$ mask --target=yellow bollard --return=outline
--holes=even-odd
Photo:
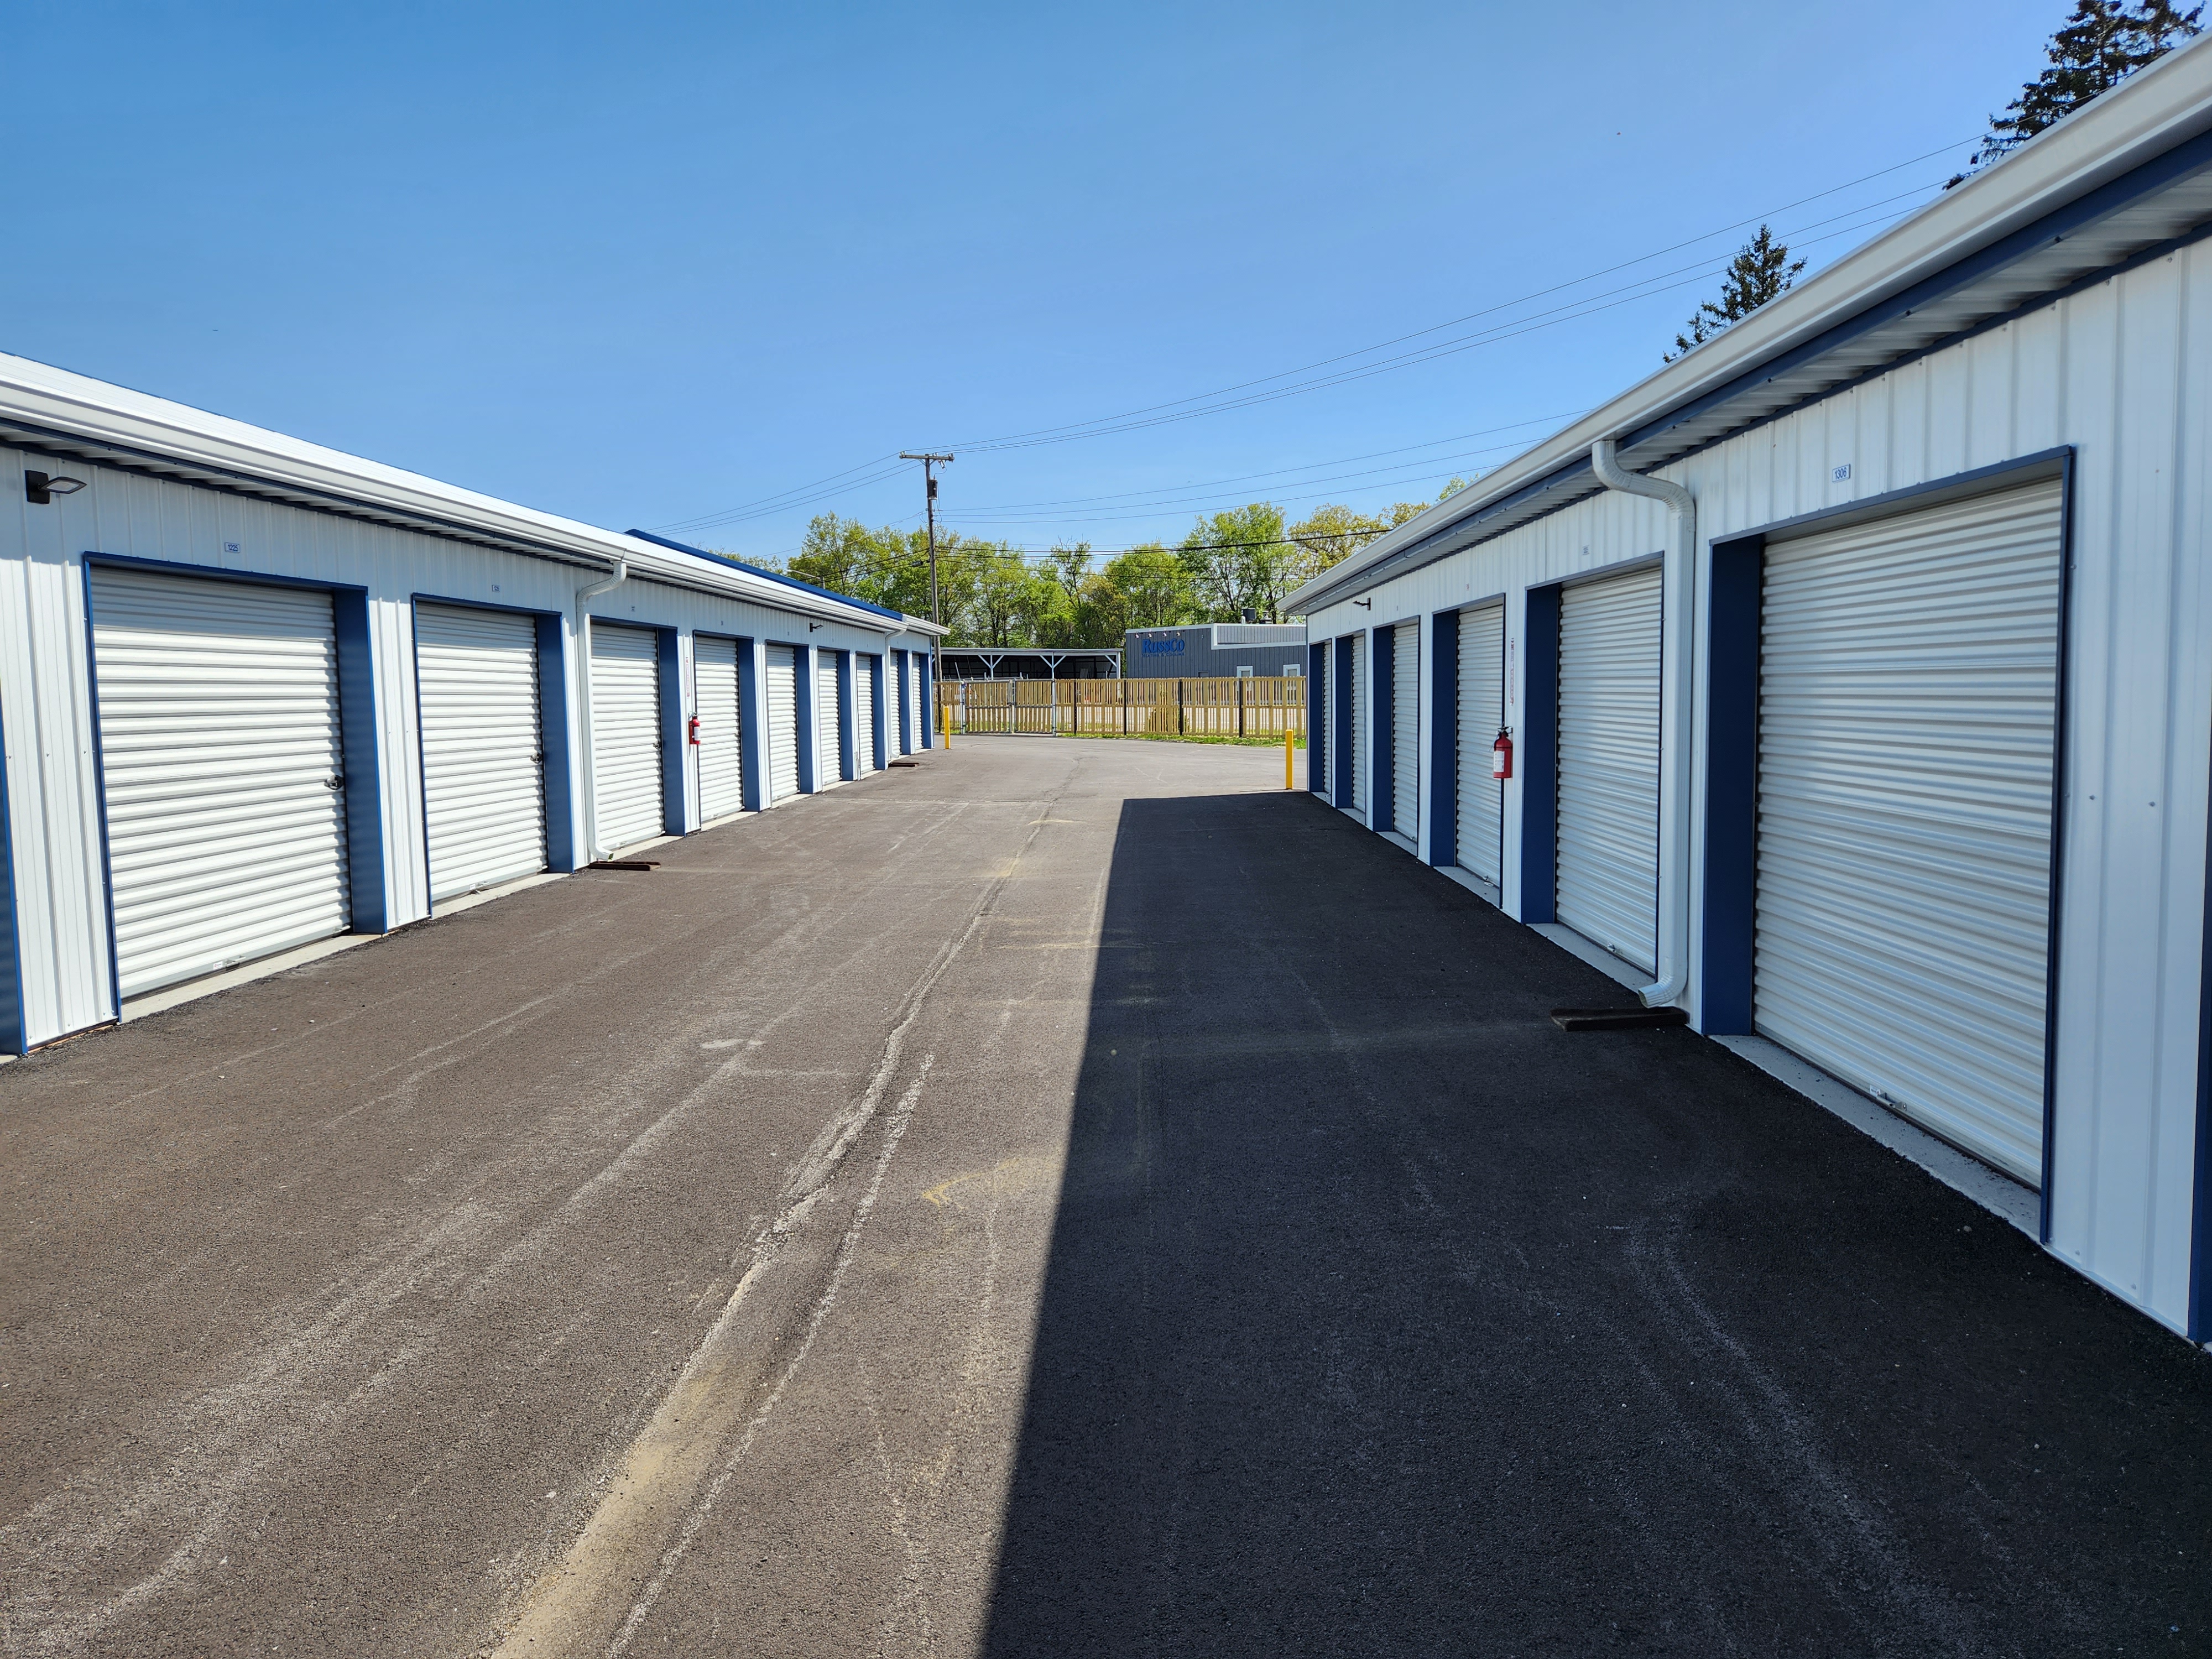
[[[1285,790],[1294,790],[1294,754],[1293,731],[1286,722],[1285,732]]]
[[[950,709],[948,705],[940,704],[940,732],[943,741],[943,746],[949,750],[951,746],[950,718]]]

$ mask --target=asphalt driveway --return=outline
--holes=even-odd
[[[1272,750],[1004,738],[665,847],[651,875],[596,872],[538,887],[0,1070],[0,1651],[34,1654],[2068,1654],[2212,1650],[2212,1364],[1917,1169],[1690,1032],[1561,1033],[1545,1011],[1628,1000],[1614,984],[1304,794],[1285,794]]]

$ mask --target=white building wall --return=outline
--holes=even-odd
[[[412,597],[456,599],[561,614],[566,619],[572,845],[583,848],[578,647],[573,635],[575,590],[599,579],[599,572],[76,461],[63,463],[0,446],[0,487],[10,505],[0,513],[0,704],[26,1042],[33,1044],[115,1017],[88,659],[84,554],[154,559],[240,574],[298,578],[367,589],[375,688],[387,924],[396,927],[430,914],[412,643]],[[678,629],[685,714],[696,708],[689,635],[695,628],[781,642],[883,649],[884,634],[823,622],[811,635],[804,616],[635,579],[590,602],[592,616]],[[25,501],[21,473],[32,467],[87,479],[88,489],[38,507]],[[696,758],[686,752],[686,826],[697,824]],[[897,642],[926,649],[926,641],[900,634]]]
[[[2212,246],[2199,243],[1661,469],[1698,497],[1701,543],[2068,444],[2075,447],[2064,787],[2051,1206],[2053,1252],[2171,1326],[2185,1327],[2191,1239],[2199,988],[2212,737],[2212,592],[2207,568],[2208,434],[2212,434]],[[1369,591],[1372,611],[1341,602],[1309,617],[1316,641],[1506,592],[1509,724],[1524,721],[1526,590],[1663,548],[1668,529],[1661,504],[1608,492]],[[1505,910],[1521,914],[1521,779],[1507,791]],[[1692,848],[1692,917],[1702,916],[1702,823]],[[1706,571],[1698,572],[1697,681],[1702,688]],[[1704,799],[1704,755],[1697,753],[1694,800]],[[1701,690],[1694,718],[1701,746],[1705,713]]]

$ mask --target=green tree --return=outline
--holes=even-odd
[[[1156,543],[1143,544],[1109,561],[1103,574],[1103,579],[1120,597],[1127,628],[1170,627],[1190,619],[1194,611],[1190,571],[1177,555]]]
[[[1287,529],[1285,535],[1294,543],[1294,587],[1334,566],[1376,539],[1468,487],[1474,480],[1456,475],[1447,483],[1433,502],[1399,501],[1382,514],[1364,514],[1340,504],[1324,504]]]
[[[1337,564],[1386,532],[1391,525],[1378,514],[1362,514],[1340,504],[1323,504],[1287,529],[1285,534],[1293,540],[1300,581],[1307,580]]]
[[[2077,0],[2074,11],[2045,46],[2049,67],[2007,106],[2008,114],[1990,117],[1990,131],[1965,171],[1946,182],[1947,190],[2008,155],[2011,151],[2200,32],[2201,4],[2183,13],[2165,0]]]
[[[1671,362],[1718,334],[1790,288],[1807,262],[1802,258],[1791,262],[1787,246],[1774,239],[1769,228],[1762,224],[1754,238],[1738,252],[1723,272],[1720,300],[1704,301],[1688,322],[1688,334],[1678,334],[1674,352],[1662,354],[1663,362]]]
[[[1120,647],[1129,625],[1127,598],[1103,573],[1086,575],[1074,610],[1074,633],[1070,643],[1085,647]]]
[[[1056,586],[1031,570],[1018,548],[987,544],[970,544],[963,562],[972,573],[973,586],[964,610],[964,638],[970,644],[1003,648],[1032,642],[1024,637],[1034,626],[1040,607],[1039,586]]]
[[[1282,510],[1271,503],[1254,502],[1242,507],[1200,517],[1178,550],[1189,573],[1200,620],[1237,621],[1243,608],[1251,608],[1271,621],[1279,620],[1280,601],[1292,586],[1297,550],[1285,538]]]
[[[784,560],[772,556],[745,555],[723,550],[708,549],[707,552],[712,556],[730,563],[779,574],[784,571]]]
[[[785,563],[786,574],[832,591],[875,601],[872,592],[882,585],[884,563],[883,539],[896,532],[872,532],[857,520],[846,520],[833,514],[824,514],[811,520],[799,550]]]

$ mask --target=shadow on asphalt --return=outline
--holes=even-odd
[[[2212,1363],[1919,1171],[1689,1031],[1559,1032],[1547,1009],[1626,1002],[1628,993],[1305,794],[1132,800],[1121,817],[1078,1096],[985,1650],[990,1654],[2004,1654],[2212,1648]]]

